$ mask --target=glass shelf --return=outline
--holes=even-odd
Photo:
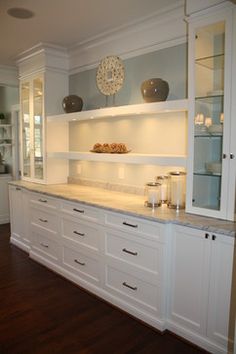
[[[215,55],[199,58],[196,59],[195,62],[197,64],[212,70],[215,70],[224,69],[224,54],[219,54]]]
[[[221,134],[213,134],[208,133],[204,134],[196,134],[195,133],[194,138],[211,138],[209,139],[214,138],[218,138],[222,139],[223,135]]]
[[[221,174],[217,173],[212,173],[205,171],[198,171],[193,173],[195,174],[193,175],[197,176],[201,176],[214,177],[219,177],[217,178],[221,177]]]
[[[210,104],[219,104],[223,103],[224,96],[223,94],[221,95],[214,95],[198,96],[194,98],[196,99],[194,100],[199,101]]]

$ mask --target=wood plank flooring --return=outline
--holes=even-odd
[[[198,354],[207,352],[186,343],[170,333],[161,334],[136,320],[119,310],[100,300],[30,259],[28,255],[14,246],[9,244],[9,225],[0,225],[0,354],[52,354],[56,353],[65,354],[131,354],[135,353],[144,354]]]

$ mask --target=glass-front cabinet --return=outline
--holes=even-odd
[[[44,153],[43,148],[43,131],[44,133],[43,124],[44,109],[43,94],[44,87],[43,80],[43,76],[37,76],[21,82],[21,88],[20,92],[21,96],[21,149],[22,147],[21,155],[22,159],[21,170],[22,178],[33,180],[43,180],[44,177],[43,164]]]
[[[230,171],[230,158],[231,96],[231,75],[232,57],[231,53],[232,31],[232,15],[229,10],[222,10],[210,15],[208,13],[199,17],[194,17],[189,24],[189,99],[190,103],[189,120],[189,150],[187,196],[187,210],[197,214],[227,219],[233,219],[233,212],[228,212],[228,199],[230,195],[228,188],[228,183]]]

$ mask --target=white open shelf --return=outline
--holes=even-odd
[[[163,113],[178,112],[184,112],[188,110],[188,102],[187,98],[182,100],[162,101],[163,102],[145,103],[132,105],[128,105],[113,107],[102,108],[98,109],[79,112],[48,116],[47,119],[50,122],[55,120],[68,122],[75,121],[81,121],[85,120],[106,118],[136,115],[157,114]]]
[[[186,155],[165,155],[133,153],[121,154],[100,153],[84,152],[71,151],[69,152],[52,152],[47,154],[48,159],[49,158],[67,159],[74,160],[81,160],[103,162],[125,163],[136,164],[156,165],[169,166],[173,166],[186,167]]]

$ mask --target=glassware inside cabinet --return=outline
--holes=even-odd
[[[30,83],[28,82],[24,82],[22,83],[21,92],[21,100],[22,122],[22,153],[23,165],[22,163],[23,171],[23,176],[30,177],[31,175],[31,152],[30,131]]]
[[[195,39],[195,65],[194,69],[195,83],[195,117],[194,124],[195,128],[194,137],[194,165],[193,188],[193,206],[215,210],[220,210],[222,163],[223,128],[224,118],[224,70],[225,38],[225,23],[223,21],[197,29]]]
[[[43,122],[42,118],[43,114],[43,84],[42,77],[41,79],[40,77],[33,80],[33,105],[34,109],[33,114],[34,138],[34,174],[35,178],[39,179],[43,179],[43,126]]]

